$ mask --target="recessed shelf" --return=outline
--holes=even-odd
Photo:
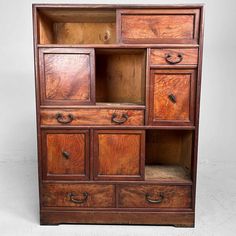
[[[146,50],[140,49],[95,49],[96,61],[96,102],[101,103],[115,104],[120,103],[125,104],[142,105],[144,104],[145,86],[145,79],[146,57]]]
[[[167,181],[186,182],[188,183],[192,181],[191,180],[189,173],[189,170],[187,170],[180,166],[174,165],[148,165],[146,166],[145,167],[145,180],[149,181],[154,180]]]
[[[38,43],[41,44],[112,44],[116,43],[116,11],[113,9],[72,9],[68,8],[64,9],[52,9],[48,8],[46,9],[42,9],[38,11],[38,24],[39,34]]]
[[[181,182],[191,182],[191,175],[192,139],[192,135],[193,131],[189,130],[146,130],[146,146],[145,169],[145,180],[151,180]]]

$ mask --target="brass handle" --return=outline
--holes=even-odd
[[[70,153],[66,151],[62,151],[62,154],[65,159],[69,159],[70,155]]]
[[[128,119],[128,114],[124,114],[124,112],[121,117],[122,118],[117,118],[117,114],[113,113],[111,118],[112,122],[119,124],[121,124],[125,123]]]
[[[77,199],[74,197],[78,196],[76,193],[72,192],[70,193],[68,193],[69,201],[70,201],[77,204],[81,204],[86,202],[89,194],[87,192],[83,192],[82,194],[84,198],[82,199]]]
[[[74,117],[72,114],[68,114],[66,120],[64,117],[62,113],[57,113],[55,117],[59,123],[66,124],[71,123],[73,121]]]
[[[146,193],[145,197],[147,202],[155,204],[158,204],[162,202],[164,198],[164,193],[160,192],[162,193],[159,193],[159,197],[156,199],[152,199],[150,194],[148,193]]]
[[[178,52],[177,59],[178,60],[173,60],[173,55],[169,53],[168,52],[165,56],[165,59],[167,63],[172,64],[176,64],[180,63],[183,59],[183,55],[179,53]]]
[[[173,94],[169,94],[168,96],[169,100],[173,103],[176,103],[176,98]]]

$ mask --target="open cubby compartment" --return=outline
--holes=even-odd
[[[143,105],[145,104],[145,80],[146,58],[146,49],[95,49],[96,61],[96,103],[115,103]]]
[[[116,43],[116,11],[113,9],[86,9],[62,8],[58,9],[50,8],[43,8],[38,11],[38,43],[41,44],[111,44]]]
[[[148,180],[173,181],[191,182],[191,171],[192,149],[193,131],[187,130],[146,130],[146,146],[145,169],[145,179]]]

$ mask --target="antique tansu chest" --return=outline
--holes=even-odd
[[[203,37],[203,5],[119,5],[35,4],[33,8],[37,116],[40,210],[40,224],[78,223],[125,224],[150,224],[159,225],[194,226],[195,212],[196,180],[199,116]]]

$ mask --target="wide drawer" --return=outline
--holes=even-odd
[[[150,184],[148,185],[128,185],[119,187],[118,203],[119,207],[124,208],[191,208],[191,186],[182,186],[160,185],[156,185]]]
[[[64,207],[97,208],[105,208],[114,207],[115,203],[115,189],[113,185],[97,184],[44,184],[42,194],[42,203],[44,207]]]
[[[112,109],[107,109],[89,108],[87,109],[43,109],[40,111],[41,119],[41,125],[128,125],[128,126],[132,125],[136,126],[137,125],[144,125],[144,110]]]
[[[197,43],[198,39],[199,17],[199,9],[158,9],[136,10],[130,10],[127,9],[119,11],[119,16],[121,20],[121,25],[119,30],[122,42],[125,43]]]
[[[196,65],[198,62],[198,49],[196,48],[186,48],[184,49],[151,49],[150,58],[150,64],[153,65]]]

